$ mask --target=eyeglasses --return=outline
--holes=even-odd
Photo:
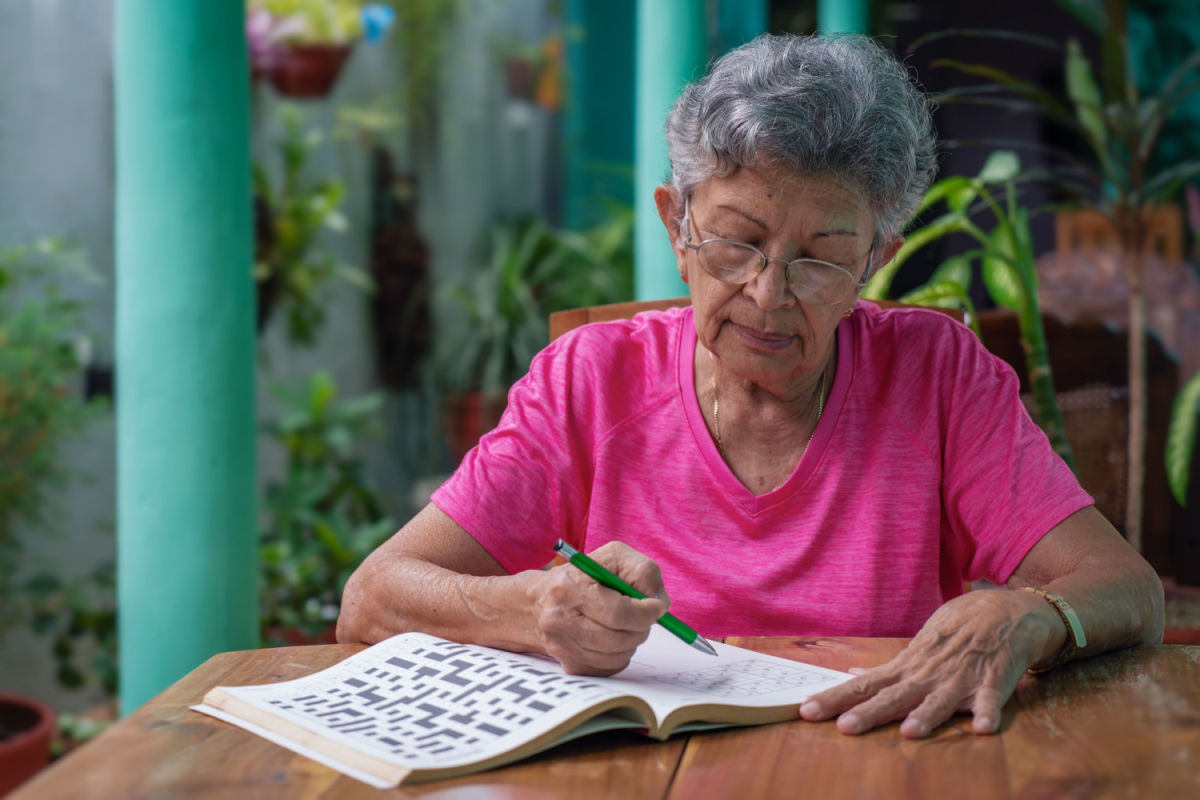
[[[797,298],[832,305],[845,300],[855,288],[863,288],[866,284],[873,258],[874,242],[869,251],[866,270],[861,281],[855,282],[852,274],[847,268],[818,259],[802,258],[789,261],[781,258],[769,257],[758,248],[745,242],[723,238],[709,238],[693,244],[691,237],[690,208],[685,203],[685,246],[696,251],[700,265],[710,276],[728,284],[745,284],[752,280],[772,261],[783,262],[785,281],[789,289]]]

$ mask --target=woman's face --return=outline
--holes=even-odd
[[[790,389],[800,390],[795,379],[824,367],[839,320],[856,304],[857,288],[832,305],[809,298],[798,298],[785,281],[783,262],[773,260],[746,284],[727,283],[711,276],[700,264],[696,251],[686,246],[685,232],[674,222],[684,215],[682,199],[672,190],[661,186],[656,194],[660,213],[671,235],[681,277],[689,284],[699,341],[717,356],[723,368],[778,395],[786,395]],[[691,244],[714,238],[735,239],[755,246],[769,257],[788,260],[812,258],[844,267],[857,283],[863,278],[874,234],[874,217],[857,195],[839,182],[822,176],[775,177],[767,171],[743,167],[727,176],[709,179],[697,188],[687,208]],[[891,254],[899,244],[875,252],[874,261]]]

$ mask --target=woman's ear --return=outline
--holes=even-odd
[[[905,241],[904,236],[899,236],[887,245],[881,252],[875,261],[875,268],[871,271],[873,272],[887,264],[894,258],[896,254],[903,245]]]
[[[684,213],[683,203],[677,191],[672,187],[661,185],[654,190],[654,197],[659,215],[668,235],[673,250],[676,256],[678,270],[681,278],[685,283],[688,281],[686,263],[686,249],[681,224]]]

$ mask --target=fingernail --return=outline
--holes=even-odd
[[[861,720],[855,715],[851,713],[844,713],[839,718],[839,728],[847,733],[856,734],[861,732]]]
[[[906,724],[907,730],[910,735],[915,738],[923,738],[930,732],[924,723],[916,722]]]
[[[820,704],[810,700],[803,703],[800,708],[800,712],[802,716],[809,717],[820,716],[822,712]]]
[[[976,718],[976,728],[988,732],[994,731],[995,727],[995,722],[989,717],[984,716]]]

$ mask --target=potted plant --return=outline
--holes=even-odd
[[[63,295],[60,283],[64,277],[91,277],[81,254],[50,238],[30,244],[0,247],[0,633],[28,616],[27,597],[17,571],[25,562],[24,547],[18,533],[19,523],[49,530],[53,528],[52,490],[67,478],[56,450],[63,440],[81,430],[90,413],[87,405],[71,391],[70,384],[78,375],[86,356],[86,340],[79,335],[78,304]],[[36,772],[49,759],[49,742],[54,729],[54,712],[36,700],[5,694],[0,697],[0,794]]]
[[[253,171],[256,205],[256,245],[254,276],[258,289],[258,326],[261,331],[278,308],[286,314],[288,335],[293,343],[308,345],[313,343],[325,316],[319,296],[330,278],[337,278],[366,291],[373,289],[373,282],[365,271],[339,261],[320,246],[319,237],[326,232],[343,232],[347,225],[340,208],[345,188],[337,181],[312,179],[305,173],[310,157],[323,140],[322,132],[303,127],[303,116],[297,108],[285,105],[281,110],[282,136],[277,142],[273,159],[257,162]]]
[[[265,496],[266,522],[260,537],[260,623],[264,643],[275,644],[332,641],[342,590],[352,570],[396,529],[393,521],[384,514],[382,502],[364,478],[360,450],[363,439],[372,433],[383,398],[378,394],[338,401],[336,385],[324,371],[312,375],[301,387],[275,386],[280,412],[265,428],[267,434],[285,450],[286,464],[284,476],[268,485]]]
[[[332,89],[356,41],[367,34],[369,40],[377,39],[393,18],[390,8],[357,0],[247,0],[247,31],[253,76],[267,79],[282,95],[306,99],[325,97]]]
[[[437,384],[447,396],[445,421],[451,458],[456,464],[482,434],[494,427],[504,408],[508,387],[526,372],[534,355],[548,343],[548,316],[553,311],[628,299],[630,279],[619,265],[621,253],[626,253],[631,217],[617,215],[612,222],[583,233],[557,230],[535,215],[495,225],[488,231],[480,269],[443,286],[440,296],[444,322],[432,355]]]
[[[999,306],[1016,312],[1035,404],[1035,416],[1057,453],[1074,469],[1072,450],[1067,439],[1055,392],[1038,295],[1038,283],[1029,224],[1030,211],[1017,202],[1016,182],[1020,171],[1019,158],[1007,150],[991,154],[977,177],[951,176],[940,180],[928,189],[917,214],[944,206],[945,212],[906,234],[905,242],[894,258],[871,277],[862,295],[869,300],[886,298],[897,270],[920,248],[949,235],[964,234],[972,238],[979,247],[948,260],[937,269],[926,284],[899,298],[906,303],[965,307],[973,321],[975,314],[967,294],[976,261],[991,299]],[[981,228],[972,217],[985,211],[993,224],[989,231]]]
[[[1143,283],[1146,229],[1150,209],[1172,196],[1186,180],[1200,173],[1200,158],[1163,163],[1156,156],[1161,134],[1176,110],[1199,90],[1200,52],[1193,50],[1168,69],[1156,92],[1146,91],[1134,80],[1126,31],[1126,4],[1118,2],[1090,5],[1102,37],[1103,63],[1096,69],[1073,38],[1065,44],[1009,31],[949,30],[922,37],[910,49],[947,36],[994,38],[1012,44],[1064,51],[1065,97],[990,65],[941,59],[932,63],[985,79],[985,84],[957,88],[934,97],[939,104],[974,103],[1035,112],[1072,134],[1091,158],[1062,158],[1043,176],[1071,198],[1076,207],[1097,210],[1110,220],[1120,242],[1121,264],[1127,278],[1130,381],[1126,536],[1134,547],[1141,550],[1147,418],[1146,307]]]

